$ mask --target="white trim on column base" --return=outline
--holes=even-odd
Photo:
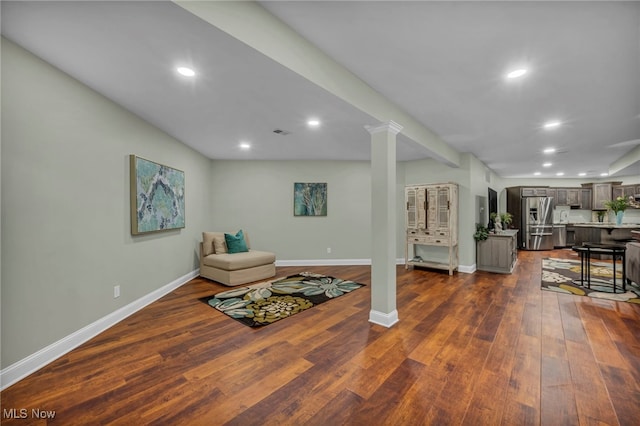
[[[458,265],[458,271],[462,273],[468,273],[470,274],[475,272],[476,270],[476,264],[471,264],[473,265]]]
[[[370,310],[369,322],[383,326],[388,328],[392,326],[399,321],[398,314],[397,310],[393,310],[393,311],[389,313],[385,313],[373,310]]]

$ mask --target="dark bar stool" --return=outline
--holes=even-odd
[[[585,280],[587,284],[586,287],[590,289],[591,279],[590,262],[591,254],[603,254],[612,256],[613,262],[613,292],[616,293],[616,260],[619,259],[622,261],[622,291],[626,292],[626,245],[622,244],[609,244],[584,242],[581,246],[573,246],[572,250],[580,254],[581,264],[581,270],[580,285],[584,286]]]

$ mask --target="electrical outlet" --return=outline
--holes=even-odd
[[[330,254],[331,253],[331,249],[329,246],[327,249],[327,253]]]
[[[120,297],[120,285],[115,285],[114,288],[114,298],[116,298]]]

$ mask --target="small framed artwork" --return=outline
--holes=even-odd
[[[294,216],[327,216],[327,183],[294,183]]]
[[[185,177],[184,172],[177,169],[138,157],[130,154],[130,198],[131,220],[131,235],[137,235],[146,233],[179,229],[185,227]]]

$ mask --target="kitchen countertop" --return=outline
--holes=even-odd
[[[607,222],[588,222],[586,223],[568,223],[567,225],[571,226],[580,227],[591,227],[607,229],[640,229],[640,224],[632,224],[624,223],[620,225],[616,225],[615,223]]]
[[[507,237],[511,237],[515,236],[518,232],[520,230],[514,229],[507,229],[505,230],[500,231],[497,233],[489,233],[490,236]]]

